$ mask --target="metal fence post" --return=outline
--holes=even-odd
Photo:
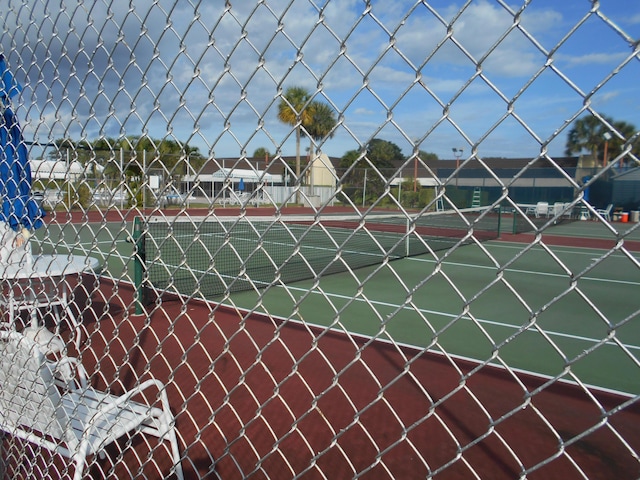
[[[144,276],[145,255],[144,236],[142,233],[142,222],[139,216],[134,219],[133,241],[134,239],[134,278],[135,300],[135,314],[140,315],[144,313],[145,295],[143,280]]]

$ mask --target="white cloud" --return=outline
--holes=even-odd
[[[600,95],[597,95],[594,99],[594,103],[595,105],[601,107],[599,106],[605,105],[615,99],[620,95],[620,91],[610,91],[612,92],[607,92]]]
[[[371,109],[360,107],[361,108],[356,108],[354,112],[355,114],[364,116],[369,115],[373,115],[375,112]]]
[[[478,72],[476,62],[482,59],[482,73],[509,97],[515,94],[547,60],[526,34],[533,35],[543,48],[553,48],[571,26],[571,22],[588,11],[589,4],[577,6],[571,2],[539,1],[528,3],[515,30],[513,15],[498,2],[489,1],[420,3],[413,0],[332,0],[328,2],[309,2],[305,0],[270,0],[266,2],[232,2],[228,9],[222,1],[200,2],[196,13],[191,2],[132,0],[130,9],[109,10],[103,3],[62,0],[64,14],[42,0],[24,0],[25,7],[5,13],[1,45],[26,87],[21,102],[29,106],[29,130],[41,137],[47,130],[53,139],[61,135],[134,135],[146,132],[158,138],[170,131],[178,140],[199,136],[202,150],[234,156],[239,146],[265,140],[255,133],[263,127],[287,155],[291,144],[290,128],[277,121],[278,91],[292,85],[301,85],[345,112],[345,133],[339,132],[323,149],[339,156],[359,141],[365,141],[388,117],[381,103],[394,106],[393,121],[411,137],[422,135],[442,114],[442,107],[416,82],[417,76],[445,104]],[[609,54],[590,42],[590,22],[586,22],[584,35],[565,43],[554,57],[554,64],[567,74],[579,68],[578,84],[595,85],[629,52],[611,44]],[[473,132],[483,132],[489,122],[486,105],[502,114],[505,105],[479,80],[468,86],[452,108],[455,122],[460,119]],[[636,87],[625,82],[625,71],[616,76],[616,91],[626,92],[616,97],[609,89],[596,99],[614,108],[622,97],[632,98]],[[448,25],[463,6],[464,10],[452,26],[453,39],[474,59],[468,58],[448,36]],[[558,96],[568,94],[540,88],[545,99],[558,103]],[[458,140],[452,131],[442,143],[447,145]],[[640,21],[639,15],[628,15],[625,25]],[[507,32],[511,32],[498,46],[494,44]],[[6,25],[17,26],[9,36]],[[572,114],[570,107],[559,121]],[[602,66],[595,74],[589,67]]]
[[[623,53],[591,53],[577,56],[564,55],[560,54],[555,57],[565,63],[570,67],[588,65],[604,65],[617,64],[628,56]]]

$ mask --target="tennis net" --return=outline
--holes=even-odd
[[[214,215],[199,217],[182,215],[174,217],[154,216],[142,219],[142,245],[146,280],[159,290],[186,295],[199,295],[210,299],[231,292],[263,288],[272,285],[285,284],[383,263],[410,256],[433,253],[457,245],[497,238],[500,230],[500,215],[491,209],[476,208],[438,212],[431,212],[413,216],[404,213],[355,215],[323,215],[311,216],[299,215],[226,217]]]

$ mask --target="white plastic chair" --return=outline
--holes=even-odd
[[[613,208],[613,204],[609,204],[606,209],[596,209],[596,212],[608,221],[611,221],[611,212]]]
[[[50,451],[72,459],[75,465],[74,480],[79,480],[83,478],[88,456],[97,454],[104,456],[105,447],[126,434],[141,432],[157,437],[161,441],[169,441],[175,472],[178,479],[183,478],[173,416],[170,411],[164,385],[156,380],[148,380],[121,396],[117,396],[93,389],[86,384],[86,374],[81,364],[70,356],[56,362],[47,359],[37,344],[30,339],[15,331],[0,331],[0,427],[2,431],[35,444]],[[160,407],[150,406],[131,399],[150,387],[155,387],[158,391]]]
[[[570,207],[570,203],[559,202],[555,202],[552,207],[549,207],[549,215],[558,218],[564,217],[571,218],[573,209]]]
[[[549,213],[549,206],[548,202],[537,202],[536,207],[535,214],[536,218],[543,216],[547,217]]]

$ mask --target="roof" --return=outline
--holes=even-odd
[[[575,156],[570,157],[552,157],[550,160],[546,158],[509,158],[495,157],[481,158],[482,162],[488,166],[493,170],[504,169],[521,169],[527,166],[530,168],[555,168],[554,163],[562,168],[577,168],[579,157]],[[456,160],[438,160],[435,164],[435,168],[451,168],[451,166]],[[471,159],[465,166],[465,168],[486,168],[476,159]],[[460,159],[461,164],[464,159]]]
[[[263,181],[276,183],[281,181],[285,164],[294,165],[297,158],[290,156],[269,157],[268,161],[263,157],[225,158],[208,159],[200,171],[200,180],[204,180],[209,175],[216,175],[212,178],[225,178],[238,181],[241,177],[245,181],[256,181],[265,172],[273,177],[264,177]],[[536,175],[535,169],[548,168],[558,172],[552,161],[561,168],[566,170],[578,167],[579,156],[569,157],[552,157],[551,161],[545,158],[508,158],[496,157],[482,158],[482,162],[495,172],[502,170],[520,170],[526,167],[530,170],[530,175]],[[427,185],[433,177],[432,172],[437,176],[439,168],[447,172],[456,167],[457,159],[437,159],[418,162],[418,177],[423,185]],[[393,167],[396,171],[401,168],[409,176],[413,176],[414,168],[414,159],[405,160],[395,162]],[[485,167],[478,159],[473,159],[464,165],[464,171],[473,176],[473,170],[480,170],[487,172]],[[328,157],[332,165],[338,172],[342,171],[339,166],[341,158],[335,157]],[[308,157],[302,156],[301,163],[303,168],[307,165]],[[232,175],[224,173],[234,171]],[[464,159],[460,159],[459,163],[463,163]]]
[[[69,165],[66,161],[42,160],[30,159],[30,166],[33,173],[42,176],[55,173],[58,174],[81,174],[86,170],[80,162],[72,161]]]
[[[614,181],[625,181],[636,182],[640,181],[640,167],[633,168],[626,168],[621,171],[617,172],[612,179]]]
[[[212,173],[201,173],[197,175],[188,175],[184,177],[184,180],[189,181],[194,181],[196,177],[201,181],[218,181],[220,182],[229,181],[233,182],[242,180],[245,182],[255,183],[257,182],[276,183],[282,182],[282,176],[280,175],[269,174],[262,170],[230,168],[221,168]]]

